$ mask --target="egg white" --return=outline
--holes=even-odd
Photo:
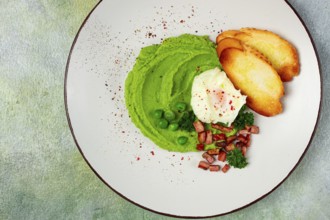
[[[236,90],[232,83],[226,75],[226,73],[217,68],[214,69],[208,70],[195,77],[193,81],[191,93],[191,105],[195,115],[201,121],[207,123],[216,123],[221,122],[230,125],[234,121],[238,114],[240,109],[246,102],[246,96],[241,94],[239,90]]]

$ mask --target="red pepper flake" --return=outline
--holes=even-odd
[[[232,100],[231,101],[230,99],[229,104],[232,104]]]
[[[152,154],[153,157],[155,155],[154,151],[149,152]]]
[[[181,160],[184,160],[184,157],[181,157]]]
[[[235,110],[234,106],[231,106],[231,109],[232,111]]]
[[[138,162],[140,159],[140,157],[135,158],[137,159]]]
[[[184,23],[185,21],[184,20],[180,20],[180,23]]]

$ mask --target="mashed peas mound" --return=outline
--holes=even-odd
[[[159,118],[153,116],[155,110],[160,109],[166,112],[172,111],[176,116],[169,123],[176,122],[182,118],[182,112],[178,112],[176,108],[177,103],[186,103],[187,107],[186,112],[191,111],[190,103],[192,82],[195,76],[207,70],[220,66],[214,43],[209,40],[208,36],[200,36],[184,34],[177,37],[172,37],[164,40],[161,44],[153,45],[142,48],[133,68],[129,73],[125,82],[125,100],[128,111],[132,121],[141,131],[145,136],[152,140],[155,144],[164,149],[171,151],[183,152],[196,151],[197,137],[196,132],[179,129],[174,131],[165,126],[159,126]],[[187,137],[186,142],[183,144],[178,142],[179,137]]]

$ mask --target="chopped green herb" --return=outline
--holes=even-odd
[[[240,130],[244,129],[246,125],[253,125],[254,123],[254,116],[252,112],[245,112],[247,107],[245,106],[247,105],[243,105],[238,114],[238,115],[233,123],[234,126],[236,130]]]
[[[189,132],[194,131],[194,127],[193,124],[195,120],[195,116],[193,112],[194,111],[184,111],[178,121],[179,127],[180,130],[184,130]]]
[[[228,152],[226,157],[229,164],[229,165],[240,169],[245,167],[248,163],[246,159],[246,157],[244,157],[241,151],[237,148],[236,148],[233,150]]]

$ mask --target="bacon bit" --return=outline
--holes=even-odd
[[[207,152],[208,154],[213,155],[218,155],[220,151],[220,149],[219,148],[215,148],[213,149],[209,149]]]
[[[247,141],[246,137],[242,135],[238,135],[237,140],[244,143],[245,145],[247,142]]]
[[[229,144],[233,142],[235,140],[236,140],[237,137],[238,136],[235,135],[227,137],[227,143]]]
[[[203,158],[207,160],[211,165],[215,160],[211,155],[206,152],[205,151],[202,155]]]
[[[224,151],[220,151],[222,152],[219,152],[218,156],[218,160],[224,162],[226,161],[226,153]]]
[[[224,141],[220,141],[222,142],[217,142],[214,144],[218,147],[223,148],[227,146],[227,143]]]
[[[204,130],[204,126],[202,122],[198,120],[194,122],[193,125],[197,133],[203,132]]]
[[[228,144],[225,148],[226,151],[231,151],[235,149],[235,146],[232,142],[231,144]]]
[[[249,147],[251,144],[251,139],[250,135],[247,135],[246,138],[247,140],[246,147]]]
[[[247,151],[247,147],[246,146],[242,146],[241,151],[242,151],[242,155],[245,156]]]
[[[245,146],[245,143],[238,141],[240,142],[236,142],[236,147],[240,149],[241,147]]]
[[[200,151],[204,151],[204,144],[197,144],[196,147],[196,149]]]
[[[213,134],[213,140],[216,141],[222,140],[226,140],[226,135],[222,133],[220,134]]]
[[[231,167],[227,164],[223,166],[225,167],[222,168],[222,172],[226,173],[230,168]]]
[[[212,122],[211,127],[221,131],[224,132],[230,132],[234,129],[232,127],[228,127],[222,126],[218,124],[213,124]]]
[[[220,166],[218,165],[211,165],[210,164],[209,169],[211,172],[216,172],[220,171]]]
[[[209,169],[210,165],[210,164],[205,161],[200,161],[198,167],[199,168],[206,170]]]
[[[249,130],[248,129],[244,129],[239,131],[236,133],[239,135],[246,135],[250,134]]]
[[[206,133],[205,132],[202,132],[198,133],[198,140],[200,144],[201,142],[201,144],[205,142],[206,138]]]
[[[253,134],[259,134],[259,127],[254,125],[250,127],[249,131]]]
[[[212,144],[213,140],[212,135],[213,137],[212,131],[211,130],[207,130],[206,133],[206,137],[205,144]]]

